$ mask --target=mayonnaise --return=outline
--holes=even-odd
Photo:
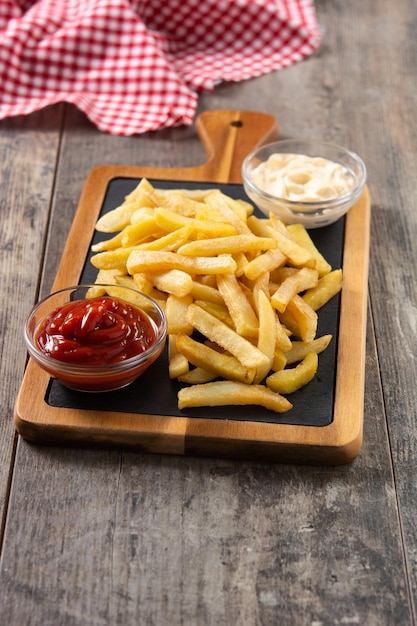
[[[274,196],[292,201],[309,202],[314,202],[331,199],[344,194],[354,187],[354,179],[352,173],[346,168],[340,164],[328,159],[320,157],[313,157],[301,154],[283,154],[277,153],[270,156],[267,161],[257,166],[251,173],[252,182],[260,189]]]

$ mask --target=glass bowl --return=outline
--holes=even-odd
[[[162,353],[167,337],[167,322],[164,312],[156,302],[144,294],[128,287],[95,284],[68,287],[53,293],[35,305],[27,316],[24,327],[24,336],[30,356],[43,369],[65,386],[79,391],[92,392],[110,391],[127,386],[140,376]],[[51,317],[62,307],[66,307],[58,322],[50,323]],[[110,305],[109,297],[116,301],[108,313],[102,311]],[[42,335],[43,350],[39,342]],[[104,297],[106,305],[100,304]],[[94,317],[94,310],[100,318]],[[77,341],[73,345],[67,341]],[[68,314],[67,307],[73,311]]]
[[[364,188],[367,174],[365,164],[357,154],[342,147],[329,143],[312,140],[292,139],[274,142],[257,148],[246,157],[242,165],[242,175],[245,192],[252,201],[265,215],[269,216],[271,212],[287,224],[300,223],[310,229],[326,226],[341,218],[359,200]],[[295,189],[294,193],[282,193],[282,184],[278,194],[270,188],[265,190],[265,180],[259,181],[259,171],[269,159],[267,177],[272,178],[283,175],[289,176],[288,172],[283,173],[282,167],[272,163],[276,154],[280,160],[282,155],[289,155],[293,159],[292,166],[297,166],[296,178],[287,179],[291,182],[287,189]],[[332,193],[331,188],[324,179],[317,159],[307,165],[299,162],[302,155],[324,159],[337,167],[344,180],[343,191],[340,187]],[[317,197],[321,194],[305,194],[305,182],[316,188],[325,197]],[[292,185],[293,179],[297,183]]]

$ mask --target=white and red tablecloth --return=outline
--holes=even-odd
[[[321,34],[312,0],[0,0],[0,118],[26,114],[58,102],[70,102],[82,110],[100,130],[115,134],[130,135],[160,128],[192,123],[200,91],[213,89],[220,81],[241,81],[286,67],[305,58],[319,46]]]

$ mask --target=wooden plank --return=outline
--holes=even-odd
[[[47,228],[50,208],[50,195],[54,184],[55,165],[58,155],[60,129],[62,109],[57,107],[24,118],[17,118],[11,121],[0,121],[0,159],[1,163],[0,184],[0,211],[1,217],[0,240],[0,282],[2,286],[2,298],[0,322],[1,350],[0,379],[0,405],[2,409],[0,419],[0,516],[7,504],[9,481],[9,471],[12,466],[15,449],[15,430],[11,415],[20,384],[18,380],[24,373],[26,358],[22,333],[22,326],[27,312],[36,300],[40,277],[38,263],[33,264],[33,258],[41,259],[43,251],[43,234]],[[34,233],[40,233],[40,237],[34,237]]]
[[[350,78],[341,82],[337,93],[349,114],[349,134],[352,144],[366,161],[373,205],[369,284],[370,303],[376,336],[382,390],[399,506],[399,514],[407,557],[405,565],[409,573],[414,619],[417,605],[417,477],[416,468],[417,448],[417,336],[416,327],[417,295],[417,198],[415,173],[417,169],[417,127],[415,121],[417,102],[417,38],[409,35],[411,20],[416,14],[415,2],[406,1],[394,6],[383,0],[356,8],[361,16],[356,28],[339,28],[342,17],[339,12],[342,3],[326,3],[332,30],[338,32],[338,49],[344,60],[343,73]],[[370,404],[367,415],[369,420],[375,419],[378,409]],[[359,48],[365,63],[357,61]],[[396,46],[394,41],[403,41],[403,46]],[[385,55],[381,51],[390,49],[390,53]]]
[[[17,430],[24,438],[40,442],[127,445],[151,452],[253,458],[298,462],[343,463],[352,461],[359,453],[362,443],[364,367],[370,203],[366,189],[362,198],[349,213],[346,222],[344,265],[344,285],[340,316],[339,351],[337,370],[335,410],[332,423],[324,427],[264,423],[251,421],[196,419],[183,417],[128,414],[66,408],[55,408],[44,400],[49,379],[30,361],[17,403],[15,416]],[[196,167],[167,169],[106,166],[93,170],[86,183],[53,288],[55,290],[78,282],[93,232],[109,182],[118,177],[141,177],[193,181],[234,182],[241,182],[240,167],[247,150],[276,133],[277,123],[271,116],[235,111],[214,111],[201,115],[197,125],[208,155],[207,163]]]

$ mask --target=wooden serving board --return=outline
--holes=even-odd
[[[166,362],[161,359],[149,369],[146,375],[129,388],[106,394],[84,394],[67,390],[53,380],[30,359],[15,406],[15,423],[18,432],[26,439],[37,443],[94,447],[125,447],[144,452],[186,455],[198,455],[300,463],[338,464],[350,462],[360,453],[362,440],[367,291],[369,249],[370,200],[367,188],[361,198],[344,219],[332,226],[312,232],[331,256],[342,263],[344,280],[342,293],[323,315],[334,329],[334,345],[325,358],[328,362],[317,381],[312,381],[292,403],[299,408],[281,416],[257,407],[220,407],[179,412],[176,405],[176,383],[169,381]],[[253,148],[276,138],[279,128],[274,117],[261,113],[228,110],[203,113],[197,120],[197,129],[208,155],[207,162],[195,167],[174,169],[127,166],[101,166],[91,171],[86,181],[53,287],[54,291],[61,288],[90,280],[89,252],[95,233],[94,228],[100,213],[113,208],[144,176],[167,187],[184,183],[217,186],[237,197],[244,197],[241,182],[241,165],[244,158]]]

